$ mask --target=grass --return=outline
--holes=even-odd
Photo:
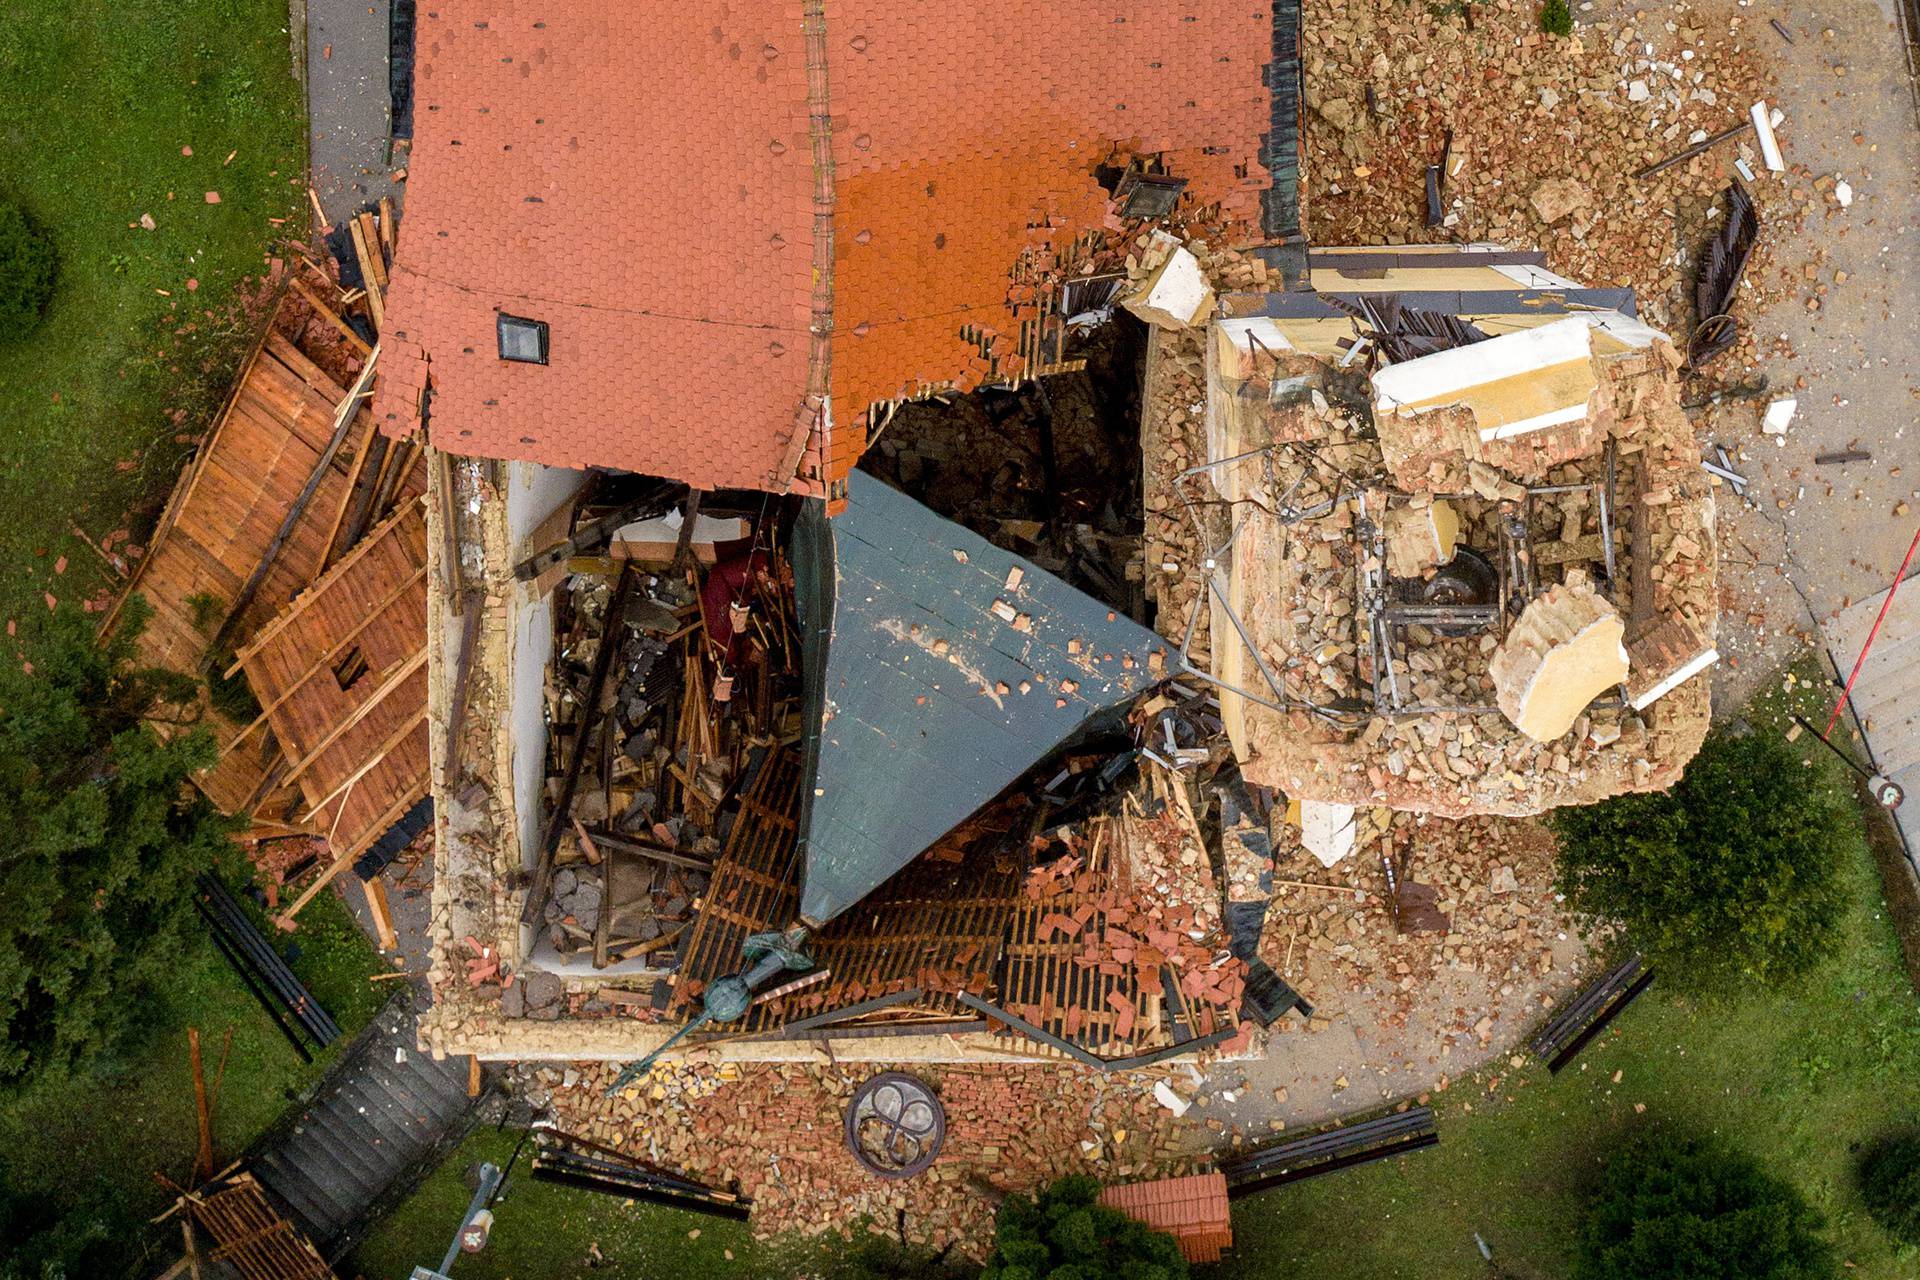
[[[0,194],[20,201],[51,234],[61,255],[56,295],[44,323],[21,339],[0,335],[0,536],[0,616],[41,608],[40,594],[90,595],[108,583],[106,566],[70,532],[77,523],[95,540],[164,497],[188,445],[216,411],[249,338],[234,316],[244,282],[261,274],[266,250],[281,230],[267,219],[303,217],[304,112],[300,88],[291,73],[285,0],[17,0],[0,23]],[[64,576],[53,573],[60,556],[71,562]],[[140,229],[141,214],[152,215],[156,230]]]
[[[1621,1140],[1650,1125],[1675,1125],[1720,1134],[1796,1184],[1827,1217],[1850,1276],[1879,1280],[1920,1275],[1920,1250],[1901,1251],[1866,1217],[1853,1177],[1861,1145],[1895,1123],[1920,1119],[1920,1013],[1864,837],[1848,858],[1853,907],[1836,960],[1797,988],[1708,1005],[1682,999],[1655,986],[1558,1080],[1529,1059],[1520,1069],[1506,1063],[1433,1097],[1444,1143],[1427,1152],[1266,1193],[1235,1205],[1238,1260],[1213,1270],[1209,1280],[1287,1274],[1324,1276],[1329,1280],[1484,1280],[1489,1271],[1473,1240],[1479,1232],[1512,1276],[1543,1279],[1567,1275],[1574,1228],[1600,1162]],[[1757,732],[1780,732],[1795,709],[1823,724],[1827,688],[1800,682],[1790,695],[1777,685],[1746,711]],[[1838,772],[1842,767],[1806,737],[1808,768]]]
[[[746,1224],[534,1181],[527,1174],[528,1152],[524,1152],[497,1204],[492,1237],[484,1253],[461,1257],[453,1272],[461,1280],[551,1280],[590,1273],[611,1280],[789,1280],[827,1273],[836,1251],[814,1242],[757,1242]],[[470,1137],[399,1209],[376,1226],[341,1274],[371,1277],[405,1276],[413,1265],[436,1266],[471,1198],[468,1171],[486,1159],[505,1169],[520,1135],[485,1127]],[[596,1246],[600,1261],[589,1264]]]
[[[234,1037],[213,1114],[216,1160],[230,1162],[332,1059],[337,1047],[310,1066],[304,1065],[210,943],[197,947],[151,1013],[153,1030],[147,1044],[112,1085],[61,1077],[46,1078],[29,1093],[0,1094],[0,1185],[17,1196],[42,1197],[57,1212],[81,1208],[105,1223],[126,1266],[114,1275],[149,1275],[178,1253],[178,1227],[149,1228],[145,1220],[172,1199],[153,1178],[156,1171],[182,1183],[188,1175],[198,1137],[185,1027],[200,1028],[205,1069],[211,1089],[228,1026]],[[367,977],[386,968],[337,895],[321,894],[303,913],[300,933],[278,941],[295,972],[350,1035],[368,1020],[388,992]]]

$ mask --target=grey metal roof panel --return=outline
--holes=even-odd
[[[818,926],[851,907],[1094,719],[1130,701],[1155,681],[1153,653],[1166,653],[1162,639],[1023,559],[992,544],[861,471],[850,476],[846,510],[829,521],[814,503],[797,528],[795,564],[803,632],[810,650],[804,662],[811,730],[806,753],[812,785],[803,796],[799,842],[805,863],[800,914]],[[1001,600],[1031,619],[1031,631],[1018,631],[991,610]],[[1013,591],[1004,585],[1016,566],[1023,578]]]

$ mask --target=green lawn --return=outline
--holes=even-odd
[[[268,219],[304,217],[304,105],[290,68],[286,0],[13,0],[0,20],[0,194],[18,200],[50,231],[61,257],[56,297],[43,325],[20,341],[0,340],[0,563],[0,615],[45,608],[40,595],[87,596],[107,584],[104,564],[69,532],[76,523],[93,539],[126,525],[129,512],[165,497],[187,446],[174,437],[198,435],[216,410],[248,341],[233,312],[243,281],[256,278],[281,230]],[[140,229],[141,215],[151,214],[156,230]],[[53,571],[62,555],[70,564],[64,576]]]
[[[495,1227],[486,1251],[459,1259],[453,1271],[456,1280],[553,1280],[589,1274],[611,1280],[791,1280],[824,1274],[832,1259],[818,1244],[798,1241],[770,1245],[756,1242],[746,1224],[535,1181],[526,1173],[530,1152],[524,1152],[495,1208]],[[361,1274],[371,1280],[406,1276],[413,1265],[436,1266],[472,1195],[466,1171],[486,1159],[505,1169],[520,1135],[484,1127],[468,1139],[399,1210],[380,1223],[341,1274]],[[601,1262],[590,1270],[588,1258],[597,1244]],[[835,1253],[845,1249],[834,1236]]]
[[[1326,1280],[1483,1280],[1488,1273],[1473,1240],[1478,1231],[1512,1275],[1543,1280],[1566,1275],[1573,1227],[1599,1161],[1617,1142],[1652,1124],[1682,1125],[1722,1135],[1797,1185],[1827,1216],[1851,1277],[1884,1280],[1920,1275],[1920,1255],[1898,1254],[1859,1205],[1851,1174],[1858,1146],[1895,1122],[1920,1120],[1920,1014],[1864,838],[1849,862],[1856,905],[1837,961],[1798,989],[1713,1006],[1684,1001],[1655,985],[1578,1064],[1555,1079],[1531,1061],[1464,1081],[1434,1098],[1443,1140],[1440,1148],[1259,1195],[1235,1205],[1238,1261],[1213,1270],[1211,1278],[1311,1276]],[[1746,713],[1759,731],[1779,731],[1789,703],[1777,686]],[[1795,708],[1823,724],[1827,693],[1803,688]],[[1814,769],[1840,769],[1816,743],[1806,753]]]
[[[148,1228],[145,1220],[172,1200],[154,1178],[155,1171],[183,1183],[198,1139],[185,1027],[198,1026],[209,1085],[213,1083],[227,1026],[235,1030],[214,1113],[216,1159],[223,1165],[233,1159],[339,1051],[336,1046],[311,1066],[304,1064],[210,943],[197,947],[152,1012],[152,1035],[113,1086],[55,1076],[27,1094],[0,1095],[0,1188],[16,1196],[42,1197],[54,1215],[80,1209],[101,1223],[125,1268],[102,1274],[102,1280],[148,1275],[178,1254],[178,1227]],[[371,984],[367,977],[386,968],[338,896],[322,894],[302,913],[300,933],[277,939],[297,975],[352,1037],[391,991],[390,984]]]

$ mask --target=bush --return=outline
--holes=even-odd
[[[1574,1280],[1827,1280],[1837,1274],[1832,1249],[1820,1234],[1824,1223],[1794,1187],[1770,1176],[1751,1158],[1705,1141],[1682,1137],[1658,1136],[1632,1144],[1610,1161],[1578,1235]]]
[[[1888,1136],[1877,1143],[1866,1153],[1860,1168],[1862,1196],[1872,1217],[1895,1239],[1905,1244],[1920,1246],[1920,1130]]]
[[[36,326],[53,295],[57,258],[53,243],[28,216],[23,208],[9,201],[0,201],[0,341]]]
[[[1008,1196],[1001,1205],[996,1222],[995,1246],[981,1280],[1178,1280],[1188,1280],[1189,1269],[1172,1235],[1151,1230],[1143,1224],[1097,1202],[1101,1184],[1088,1176],[1065,1177],[1043,1190],[1038,1197]]]
[[[1741,737],[1711,736],[1676,787],[1664,794],[1626,794],[1587,808],[1560,810],[1553,823],[1561,838],[1559,883],[1577,914],[1618,924],[1669,982],[1698,991],[1727,990],[1745,979],[1775,984],[1805,974],[1836,947],[1859,820],[1852,798],[1778,737],[1754,733]]]
[[[1573,18],[1567,0],[1546,0],[1539,12],[1539,24],[1542,31],[1556,36],[1569,37],[1573,32]]]

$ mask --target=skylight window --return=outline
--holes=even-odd
[[[548,363],[549,325],[545,322],[500,313],[497,317],[499,357],[504,360],[544,365]]]

